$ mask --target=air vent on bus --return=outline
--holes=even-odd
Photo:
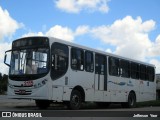
[[[15,92],[14,90],[15,94],[20,95],[29,95],[33,92],[29,90],[15,90]]]

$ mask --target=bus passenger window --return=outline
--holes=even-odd
[[[122,77],[124,77],[129,78],[130,76],[130,63],[128,61],[124,60],[120,60],[120,68],[121,72],[120,73]]]
[[[79,70],[82,71],[84,70],[84,51],[80,49],[76,48],[72,48],[71,51],[71,68],[75,70]]]
[[[93,58],[93,53],[88,51],[86,51],[85,54],[85,70],[88,72],[93,72],[94,71]]]
[[[142,80],[146,80],[147,78],[146,70],[146,66],[144,65],[140,65],[140,79]]]
[[[105,63],[106,65],[106,57],[102,55],[96,54],[95,57],[95,73],[97,74],[101,74],[102,75],[106,74],[106,70],[105,65],[106,67]]]
[[[153,82],[154,80],[155,73],[154,68],[155,67],[147,67],[147,76],[148,80]]]
[[[52,51],[52,56],[51,61],[52,59],[51,70],[51,76],[53,80],[54,80],[62,76],[67,72],[68,66],[68,46],[66,46],[62,44],[58,43],[54,43],[53,45],[52,43],[52,48],[50,49],[52,49],[51,53]]]
[[[119,59],[118,58],[110,57],[109,58],[109,74],[115,76],[119,76]]]
[[[131,63],[131,78],[135,79],[139,79],[139,64],[132,62]]]

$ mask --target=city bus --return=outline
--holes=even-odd
[[[82,103],[87,102],[94,102],[101,105],[106,106],[110,103],[120,103],[122,107],[126,107],[130,108],[135,107],[137,102],[148,101],[157,99],[156,98],[155,66],[151,64],[146,63],[116,55],[98,50],[79,45],[59,39],[45,36],[41,37],[35,36],[33,37],[27,37],[18,39],[12,42],[12,49],[5,52],[4,63],[9,66],[9,70],[8,91],[7,89],[8,98],[19,99],[30,99],[35,100],[36,105],[41,109],[47,109],[52,102],[57,103],[63,103],[67,105],[71,109],[75,110],[80,109]],[[11,56],[8,56],[10,52]]]

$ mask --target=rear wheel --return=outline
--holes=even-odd
[[[40,109],[47,109],[50,105],[50,101],[46,100],[35,100],[36,106]]]
[[[124,103],[121,103],[122,107],[127,108],[134,108],[136,105],[136,96],[134,92],[130,92],[128,97],[128,101]]]
[[[80,109],[82,101],[82,97],[80,92],[77,90],[73,90],[71,94],[70,100],[68,104],[69,109],[76,110]]]

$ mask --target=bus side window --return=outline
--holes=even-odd
[[[119,59],[118,58],[110,57],[109,58],[109,74],[113,76],[119,76]]]
[[[146,80],[147,78],[146,70],[146,66],[144,65],[140,65],[140,79],[142,80]]]
[[[85,51],[85,70],[88,72],[93,72],[94,70],[93,57],[93,53],[88,51]]]
[[[154,67],[147,67],[147,73],[148,77],[147,77],[149,81],[154,82],[154,78],[155,74]]]
[[[58,43],[53,43],[52,46],[51,51],[52,55],[51,60],[52,60],[51,67],[51,78],[54,80],[62,76],[67,72],[68,64],[68,54],[69,56],[68,51],[68,46]]]
[[[106,64],[105,66],[106,62],[106,57],[102,55],[96,54],[95,57],[95,72],[96,74],[100,74],[103,75],[107,73],[105,73],[106,71],[106,67],[105,69]]]
[[[139,79],[140,75],[139,70],[139,64],[132,62],[131,63],[131,78],[135,79]]]
[[[78,70],[83,71],[84,69],[84,51],[80,49],[76,48],[72,48],[71,51],[71,68],[74,70]]]
[[[122,77],[124,77],[129,78],[130,76],[130,65],[129,61],[124,60],[120,60],[120,68],[121,72],[120,73]]]

